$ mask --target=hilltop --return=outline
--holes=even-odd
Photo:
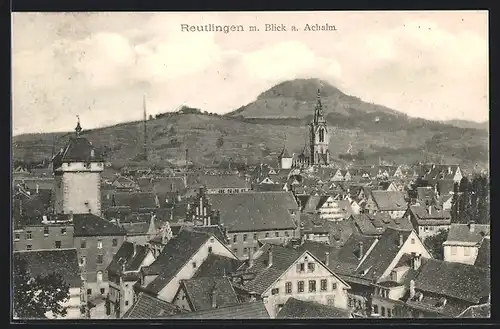
[[[188,161],[201,166],[216,165],[231,158],[235,162],[254,164],[262,161],[269,162],[276,161],[276,156],[284,145],[292,152],[300,152],[306,142],[307,130],[305,125],[309,122],[316,99],[317,86],[322,82],[315,80],[296,80],[280,84],[261,94],[255,102],[223,116],[208,113],[187,107],[176,113],[165,113],[147,121],[150,164],[165,166],[185,163],[185,150],[188,149]],[[354,97],[345,95],[337,89],[323,82],[322,95],[326,93],[326,101],[322,98],[326,118],[331,128],[330,150],[333,158],[338,164],[342,164],[348,149],[354,154],[362,154],[363,163],[378,163],[379,158],[388,162],[409,163],[420,161],[458,163],[464,166],[478,165],[487,169],[488,157],[488,132],[480,129],[462,128],[447,124],[409,117],[399,112],[378,105],[366,103]],[[133,163],[142,163],[136,157],[143,149],[143,122],[138,121],[85,131],[87,138],[105,155],[108,160],[117,166]],[[49,133],[14,136],[13,141],[13,159],[38,160],[51,157],[53,150],[57,150],[65,144],[70,133]],[[276,109],[275,104],[285,103],[289,105]]]

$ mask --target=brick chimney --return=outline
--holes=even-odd
[[[69,221],[71,221],[72,223],[73,219],[73,213],[74,212],[70,211],[69,216]]]
[[[364,253],[363,246],[363,242],[359,242],[359,253],[358,260],[361,260],[363,257]]]
[[[90,157],[93,158],[95,157],[95,152],[93,148],[90,153]]]
[[[137,251],[137,245],[135,241],[133,243],[133,257],[136,255]]]
[[[420,268],[421,264],[421,255],[419,254],[413,254],[412,257],[411,263],[413,271],[414,270],[418,270]]]
[[[327,250],[327,252],[325,252],[325,264],[328,268],[329,264],[329,258],[330,254]]]
[[[271,267],[273,264],[273,255],[272,250],[269,250],[269,256],[268,263],[268,267]]]
[[[39,186],[40,185],[36,184],[36,194],[40,193],[39,192]]]
[[[428,208],[428,214],[430,215],[432,212],[432,205],[429,205]]]
[[[414,297],[415,295],[415,281],[413,280],[411,280],[409,286],[409,295],[410,299]]]
[[[476,232],[475,231],[475,225],[476,227],[475,221],[469,221],[469,231],[472,233]]]
[[[126,262],[122,262],[122,272],[123,274],[126,270]]]
[[[250,247],[249,252],[249,260],[248,265],[249,263],[249,268],[253,267],[254,263],[253,254],[253,249],[254,248]]]
[[[399,247],[402,247],[404,242],[403,234],[399,234]]]
[[[216,284],[214,284],[214,285],[211,292],[211,303],[212,309],[218,308],[217,307],[217,291]]]

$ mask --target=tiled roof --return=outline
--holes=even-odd
[[[150,222],[139,222],[137,223],[121,223],[121,225],[125,230],[126,231],[128,236],[140,235],[144,235],[148,233],[150,225]]]
[[[100,162],[104,161],[102,157],[97,150],[95,150],[90,142],[84,137],[78,136],[80,137],[71,137],[62,152],[57,153],[53,161],[56,164],[55,167],[58,167],[60,163],[69,162]],[[94,149],[94,155],[92,158],[91,153]]]
[[[481,242],[485,236],[490,234],[490,225],[473,224],[473,232],[470,225],[466,224],[454,224],[456,223],[450,225],[446,243],[459,242],[464,242],[469,243],[476,244]]]
[[[418,225],[445,225],[451,223],[451,214],[449,210],[444,210],[435,206],[431,206],[431,211],[429,214],[429,207],[425,207],[420,205],[411,205],[408,210],[413,213],[417,221]]]
[[[372,191],[371,195],[379,210],[383,211],[406,210],[407,208],[407,202],[405,199],[404,193],[399,191]]]
[[[140,293],[136,301],[130,308],[122,317],[126,319],[152,319],[163,318],[175,314],[184,313],[186,312],[172,304],[159,299],[144,293]]]
[[[418,200],[424,201],[430,201],[435,198],[435,192],[433,188],[427,187],[417,187],[417,196]]]
[[[156,198],[154,193],[148,192],[119,192],[112,195],[113,201],[113,206],[125,206],[129,207],[133,210],[137,210],[146,208],[149,209],[156,209]]]
[[[451,194],[449,193],[454,191],[454,181],[451,179],[447,180],[439,180],[437,183],[437,190],[439,194],[440,195]]]
[[[413,226],[407,217],[397,218],[392,218],[389,214],[385,213],[369,214],[364,213],[352,216],[355,222],[357,228],[361,234],[366,235],[374,235],[374,236],[382,234],[386,228],[391,228],[405,230],[412,230]]]
[[[363,245],[363,251],[365,254],[376,240],[376,238],[374,237],[358,235],[359,234],[353,234],[340,249],[330,254],[330,261],[329,268],[334,272],[339,274],[346,275],[354,274],[354,272],[360,262],[360,243],[364,244]]]
[[[482,242],[480,247],[474,264],[475,266],[484,267],[490,267],[491,257],[491,251],[490,240],[489,238],[485,238]]]
[[[182,280],[180,285],[185,291],[193,308],[193,311],[200,311],[212,309],[212,297],[215,293],[216,307],[224,307],[239,304],[239,301],[230,281],[227,277],[200,277],[187,280]]]
[[[187,187],[184,183],[184,179],[181,177],[163,177],[161,178],[157,178],[153,180],[152,185],[152,191],[158,194],[183,191]]]
[[[206,226],[201,226],[183,225],[180,230],[193,230],[199,232],[209,233],[213,235],[224,244],[229,244],[229,242],[227,238],[222,231],[221,232],[220,226],[216,225]]]
[[[194,231],[181,231],[179,235],[169,240],[158,257],[156,259],[151,265],[144,268],[147,272],[152,274],[154,273],[159,275],[144,289],[153,293],[157,293],[163,289],[170,281],[187,263],[192,257],[210,237],[208,234]]]
[[[124,236],[126,232],[125,230],[117,225],[110,222],[103,218],[97,216],[93,214],[73,214],[74,234],[75,237],[90,236]]]
[[[205,261],[201,264],[196,272],[193,276],[193,278],[204,277],[221,277],[229,274],[234,272],[241,266],[242,262],[236,259],[226,257],[214,254],[210,254]]]
[[[290,297],[286,302],[283,307],[279,312],[275,318],[281,319],[308,318],[308,319],[321,318],[349,318],[351,313],[347,310],[341,309],[335,307],[323,305],[315,302],[309,301],[304,301]]]
[[[296,226],[288,210],[298,210],[297,204],[291,192],[260,192],[256,193],[226,194],[219,194],[207,195],[213,210],[219,211],[219,223],[230,232],[237,232],[267,230],[295,229]]]
[[[418,274],[415,280],[415,288],[422,291],[427,292],[450,297],[473,303],[478,303],[483,298],[487,297],[490,293],[490,272],[489,268],[484,268],[466,264],[451,262],[447,262],[439,260],[422,258]]]
[[[107,269],[107,270],[118,274],[122,273],[122,264],[125,264],[125,271],[137,271],[144,260],[148,252],[148,248],[146,246],[135,244],[136,252],[134,256],[134,244],[125,240],[113,258]]]
[[[330,255],[334,254],[338,251],[336,249],[331,246],[327,244],[319,242],[306,240],[306,241],[297,248],[297,251],[302,252],[300,253],[307,251],[314,255],[317,258],[323,262],[325,262],[326,252],[330,253]]]
[[[246,178],[239,175],[205,175],[201,174],[199,175],[194,175],[188,176],[187,185],[190,187],[197,187],[204,186],[208,189],[229,188],[247,188],[251,185],[244,179]]]
[[[403,239],[403,244],[407,240],[412,231],[410,230],[398,230],[390,228],[387,228],[378,240],[374,247],[357,269],[357,275],[367,279],[378,280],[380,277],[389,266],[401,249],[399,244],[401,235]]]
[[[262,301],[256,301],[254,302],[244,303],[232,306],[220,308],[197,312],[192,312],[183,314],[179,314],[168,318],[199,319],[264,319],[268,319],[270,318],[266,308]]]
[[[13,266],[15,266],[22,260],[26,261],[28,271],[29,271],[32,277],[40,275],[44,276],[53,273],[60,274],[66,283],[71,287],[80,287],[82,283],[81,279],[77,253],[76,249],[58,249],[56,250],[40,250],[30,251],[14,252],[13,256]]]

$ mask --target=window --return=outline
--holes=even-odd
[[[248,254],[248,248],[245,247],[243,251],[244,255]]]
[[[97,243],[97,247],[98,249],[102,249],[102,240],[98,240]]]
[[[118,245],[118,238],[117,240],[116,238],[112,240],[112,246],[115,247]]]
[[[451,246],[451,253],[452,255],[456,255],[457,253],[457,247],[455,246]]]
[[[243,242],[246,242],[247,240],[247,234],[244,234],[243,237]]]
[[[381,316],[384,317],[385,317],[385,307],[381,306]]]
[[[103,273],[102,271],[98,271],[97,274],[97,281],[99,282],[103,281]]]
[[[238,253],[238,248],[233,248],[233,253],[236,254]]]
[[[298,281],[298,290],[299,294],[300,292],[304,292],[304,281]]]
[[[378,305],[374,304],[373,307],[373,313],[378,314]]]
[[[305,270],[305,266],[304,263],[300,263],[298,264],[297,265],[297,272],[303,272]]]
[[[86,248],[86,240],[81,240],[81,247],[79,248],[84,249]]]
[[[60,249],[61,247],[61,241],[55,241],[55,247],[56,249]]]
[[[462,248],[464,249],[464,256],[470,256],[470,249],[471,248],[467,247]]]
[[[196,262],[192,262],[192,267],[194,268],[198,267],[197,266]]]
[[[316,292],[316,280],[309,280],[309,292]]]
[[[315,263],[308,263],[308,271],[310,272],[314,272],[315,268]]]
[[[279,232],[275,232],[275,237],[279,237]]]
[[[211,253],[212,253],[212,247],[210,247],[212,246],[208,247],[208,252]]]
[[[274,295],[280,294],[279,293],[279,288],[275,288],[271,290],[271,294]]]
[[[66,235],[67,231],[67,229],[65,228],[61,228],[61,233],[62,235]]]
[[[424,226],[424,230],[425,232],[429,232],[429,227],[428,226]],[[381,309],[384,310],[384,308]]]
[[[285,285],[285,293],[287,294],[291,294],[292,292],[292,282],[286,282]]]
[[[30,231],[26,231],[26,238],[27,240],[31,240],[32,238],[32,232]]]
[[[211,238],[210,239],[210,243],[214,243],[214,241],[215,241],[213,237]]]
[[[26,250],[32,250],[32,245],[26,245]]]
[[[255,232],[253,235],[253,239],[256,240],[257,240],[257,235]]]
[[[387,308],[387,317],[392,317],[392,314],[390,313],[392,313],[390,308]]]
[[[327,304],[330,306],[335,306],[335,298],[332,296],[327,299]]]
[[[86,261],[86,257],[85,256],[81,256],[80,259],[80,265],[84,265]]]
[[[287,231],[285,231],[285,237],[289,237],[289,232]]]
[[[103,262],[103,255],[101,254],[99,255],[97,255],[97,264],[102,264]]]
[[[49,234],[49,227],[45,226],[47,227],[44,227],[44,236],[48,236]]]
[[[415,240],[413,237],[411,240],[411,244],[415,244]]]
[[[324,142],[324,131],[325,130],[321,129],[319,131],[319,142]]]
[[[125,302],[125,306],[128,306],[129,303],[127,299]]]
[[[233,238],[233,243],[236,243],[237,241],[237,235],[234,235]]]
[[[327,289],[327,279],[322,279],[320,285],[321,283],[321,291],[326,291]]]
[[[15,238],[14,239],[15,241],[19,241],[20,239],[20,234],[19,233],[15,233]]]
[[[265,234],[266,239],[267,238],[269,237],[269,233],[267,231]]]
[[[334,282],[332,284],[332,290],[336,290],[337,288],[337,284],[338,283]]]

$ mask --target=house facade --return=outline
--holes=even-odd
[[[443,248],[444,260],[450,262],[455,262],[473,265],[476,260],[482,243],[485,237],[489,237],[490,233],[490,225],[483,225],[472,223],[468,224],[451,224],[448,233],[447,239],[443,244]]]

